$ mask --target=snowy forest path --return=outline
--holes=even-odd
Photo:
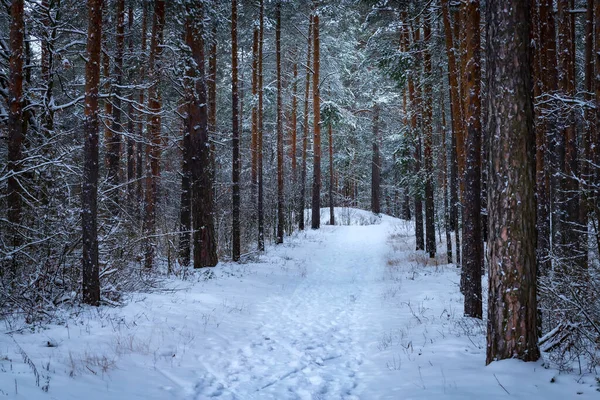
[[[369,332],[368,322],[373,308],[379,306],[378,293],[369,285],[382,277],[388,232],[379,225],[326,227],[327,234],[315,236],[315,240],[304,241],[299,247],[289,247],[288,256],[305,270],[298,279],[296,286],[282,292],[265,293],[264,301],[256,306],[255,326],[246,333],[244,342],[229,343],[229,360],[218,359],[221,351],[212,352],[218,358],[202,357],[202,363],[212,376],[212,385],[204,385],[209,377],[205,376],[196,387],[195,398],[217,397],[232,398],[282,398],[282,393],[287,393],[289,398],[357,398],[360,391],[359,370],[365,359],[364,350],[361,346]]]

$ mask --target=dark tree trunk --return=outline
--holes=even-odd
[[[136,208],[141,215],[141,206],[144,200],[144,192],[143,187],[144,182],[143,178],[144,170],[144,160],[145,148],[144,144],[145,140],[143,131],[144,125],[144,118],[140,117],[137,126],[137,140],[138,142],[136,148],[136,178],[137,182],[136,187],[136,193],[137,201]],[[143,9],[142,11],[141,56],[140,77],[144,77],[146,70],[145,66],[147,45],[148,5],[146,0],[144,0],[141,5]],[[144,90],[140,88],[139,95],[139,104],[144,104],[145,102]]]
[[[24,0],[13,0],[10,9],[11,16],[10,29],[9,89],[8,147],[8,166],[9,177],[8,181],[7,214],[11,230],[10,235],[11,246],[15,251],[21,246],[22,240],[19,228],[22,219],[21,176],[23,155],[22,150],[25,133],[23,129],[23,85],[24,43]],[[14,257],[10,264],[10,268],[8,280],[12,283],[16,277],[18,266],[18,257]]]
[[[284,195],[284,173],[283,160],[284,156],[283,135],[283,111],[282,88],[281,65],[281,0],[278,0],[275,6],[276,32],[276,52],[277,86],[277,174],[277,232],[276,243],[279,244],[283,243],[285,222]]]
[[[213,191],[211,169],[211,153],[209,143],[206,78],[204,66],[205,60],[202,22],[204,14],[203,4],[189,6],[188,15],[199,16],[195,18],[188,17],[186,24],[186,36],[195,64],[193,72],[195,80],[195,86],[192,100],[189,104],[188,119],[188,128],[190,133],[193,153],[191,160],[192,180],[192,210],[193,232],[193,260],[194,268],[211,267],[218,263],[213,217]]]
[[[127,133],[127,205],[130,210],[135,209],[133,206],[135,197],[135,186],[132,184],[135,179],[136,159],[135,155],[134,128],[134,122],[136,115],[133,102],[134,92],[133,90],[128,90],[128,104]],[[133,3],[130,3],[128,10],[128,33],[129,37],[128,42],[128,50],[130,59],[134,57],[134,34],[133,30],[134,12]],[[131,80],[135,81],[135,76],[134,76],[131,68],[128,75]]]
[[[320,229],[320,203],[321,181],[321,136],[320,113],[320,92],[319,88],[320,80],[320,48],[319,27],[318,0],[313,0],[314,13],[313,16],[313,52],[314,56],[313,69],[313,114],[314,122],[313,126],[314,132],[313,144],[314,150],[313,175],[312,196],[312,218],[311,229]]]
[[[258,195],[258,250],[263,252],[265,248],[264,227],[264,210],[263,197],[264,193],[263,180],[263,99],[264,92],[263,81],[263,56],[264,34],[264,0],[260,0],[259,23],[259,37],[258,60],[258,108],[257,121],[258,125],[257,144],[257,165]]]
[[[377,215],[381,212],[380,200],[381,196],[381,167],[380,144],[381,139],[379,129],[379,106],[376,102],[373,106],[373,115],[372,130],[373,128],[372,147],[371,180],[371,211]]]
[[[160,89],[160,75],[159,66],[162,54],[163,31],[165,23],[165,0],[155,0],[152,34],[149,61],[149,76],[152,84],[148,92],[148,107],[151,114],[150,118],[149,135],[150,144],[146,146],[146,160],[147,164],[146,175],[145,210],[144,231],[146,235],[145,254],[145,268],[152,268],[154,262],[155,248],[155,241],[154,237],[156,221],[156,205],[158,194],[158,187],[160,175],[161,135],[161,117],[162,101]]]
[[[257,154],[258,150],[257,146],[258,140],[258,112],[257,105],[254,100],[252,103],[252,120],[251,143],[251,182],[253,194],[253,200],[255,200],[256,188],[258,181]],[[258,75],[259,53],[259,25],[255,23],[253,28],[252,67],[252,93],[253,99],[256,99],[258,95]]]
[[[481,83],[480,58],[480,6],[478,0],[463,0],[462,7],[464,20],[463,29],[466,35],[465,50],[466,61],[464,77],[465,111],[466,130],[465,145],[465,159],[463,213],[463,267],[462,272],[464,293],[465,297],[464,308],[465,315],[476,318],[482,318],[482,294],[481,277],[483,266],[483,247],[481,231],[481,154],[480,87]]]
[[[419,177],[421,173],[421,144],[420,131],[421,125],[418,117],[422,105],[419,87],[419,74],[411,74],[408,80],[409,96],[411,107],[411,131],[414,148],[413,158],[414,160],[414,172],[415,176]],[[416,245],[416,251],[425,249],[423,221],[423,214],[422,191],[418,186],[415,191],[414,200],[415,227]],[[413,40],[413,44],[418,44],[420,41],[420,28],[412,28]]]
[[[442,93],[440,93],[440,106],[442,118],[441,151],[442,184],[444,209],[444,224],[447,247],[447,263],[449,264],[453,262],[451,234],[451,223],[448,202],[448,181],[447,177],[448,173],[447,158],[448,150],[446,133],[447,133],[446,121],[444,103],[444,97]]]
[[[581,228],[579,218],[579,198],[577,146],[577,136],[574,110],[569,108],[564,111],[561,129],[564,146],[564,164],[561,169],[562,175],[561,233],[563,237],[559,241],[562,268],[565,272],[575,266],[582,267],[585,259],[581,250],[580,234]],[[559,69],[558,82],[559,90],[564,98],[575,98],[575,65],[574,42],[574,18],[570,11],[573,7],[573,0],[558,0],[558,39]]]
[[[329,200],[330,216],[329,225],[335,225],[334,199],[334,171],[333,164],[334,166],[333,159],[333,139],[332,124],[330,123],[328,124],[329,154]]]
[[[100,293],[97,226],[97,205],[99,160],[98,141],[99,128],[98,107],[98,98],[100,75],[100,61],[102,29],[102,12],[103,0],[88,0],[88,30],[87,41],[86,90],[84,130],[85,135],[84,146],[84,171],[82,193],[82,221],[83,255],[82,261],[83,271],[83,302],[97,307],[100,302]]]
[[[299,230],[304,230],[305,226],[304,219],[304,215],[306,192],[307,168],[307,156],[309,129],[309,109],[311,68],[313,17],[311,13],[309,20],[307,39],[307,52],[306,73],[304,99],[303,124],[302,151],[301,176],[299,200],[298,219]]]
[[[108,183],[116,188],[120,183],[120,168],[122,127],[121,123],[122,105],[121,98],[123,79],[123,67],[125,15],[124,0],[116,0],[116,15],[117,19],[116,32],[116,44],[114,61],[112,78],[113,86],[111,90],[112,94],[112,110],[110,130],[111,130],[111,141],[106,143],[108,162]],[[118,205],[121,191],[117,189],[109,191],[111,201],[116,205],[109,208],[116,214],[119,208]]]
[[[237,22],[237,0],[232,0],[231,29],[232,51],[232,159],[232,250],[232,260],[239,261],[241,253],[240,204],[240,174],[241,170],[240,149],[239,106],[238,83],[238,63]]]
[[[451,155],[451,162],[450,171],[451,175],[450,184],[450,208],[452,227],[455,234],[455,238],[456,266],[461,267],[461,243],[460,236],[461,228],[459,222],[460,221],[459,214],[460,204],[459,200],[458,167],[457,158],[456,139],[455,135],[452,135],[450,155]]]
[[[587,247],[589,230],[588,225],[588,214],[595,202],[593,190],[596,184],[593,164],[596,147],[596,127],[594,119],[594,112],[592,108],[586,107],[584,114],[584,122],[585,130],[582,140],[583,154],[583,159],[580,163],[582,181],[580,185],[583,190],[580,196],[579,219],[582,227],[580,232],[583,232],[582,249],[582,264],[587,265],[587,259],[588,251]],[[593,56],[594,44],[594,0],[588,0],[586,6],[585,29],[585,78],[584,83],[585,93],[585,99],[592,105],[594,101],[594,60]]]
[[[424,86],[424,100],[423,119],[424,141],[424,161],[425,183],[425,216],[426,250],[430,258],[434,258],[436,253],[434,196],[433,177],[433,156],[432,152],[433,140],[433,119],[432,115],[433,103],[432,85],[429,79],[425,79]],[[423,53],[424,61],[424,73],[427,78],[432,74],[432,68],[431,56],[428,47],[431,43],[431,29],[429,17],[426,17],[424,23],[424,49]]]
[[[190,262],[191,244],[191,231],[192,227],[191,212],[191,163],[192,147],[189,122],[188,123],[189,116],[186,116],[186,120],[184,121],[182,147],[182,166],[180,216],[179,254],[179,263],[184,266],[189,266]],[[186,100],[188,103],[185,108],[186,115],[189,111],[189,102],[193,101],[193,94],[190,92],[194,89],[190,81],[185,83],[189,86],[186,89]],[[188,74],[188,78],[193,78]]]
[[[562,149],[562,140],[557,131],[554,118],[547,113],[553,105],[545,103],[540,106],[540,114],[546,114],[543,119],[543,127],[536,138],[536,161],[542,162],[547,161],[542,165],[538,164],[537,173],[537,186],[536,190],[537,204],[537,244],[539,273],[544,276],[551,268],[551,237],[558,224],[556,200],[559,195],[559,177],[553,172],[557,171]],[[553,0],[539,0],[540,59],[541,93],[546,96],[554,94],[557,89],[557,70],[556,37],[553,8]]]
[[[487,350],[486,364],[499,359],[517,358],[527,361],[535,361],[540,357],[537,332],[535,201],[534,188],[535,183],[534,160],[534,125],[532,101],[531,66],[529,43],[530,1],[514,0],[492,0],[487,3],[487,71],[489,116],[488,121],[488,131],[496,133],[490,136],[491,172],[489,176],[489,259],[490,263]]]
[[[594,24],[594,37],[595,35],[594,47],[595,61],[594,59],[595,69],[595,105],[596,103],[595,116],[596,130],[595,132],[594,143],[598,143],[600,139],[600,20],[600,2],[596,0],[594,8],[595,21]],[[596,148],[593,154],[593,161],[595,165],[600,165],[600,150]],[[596,213],[598,213],[598,203],[600,200],[600,195],[598,187],[596,186],[595,191],[595,195],[594,197],[596,202],[595,207]],[[597,170],[595,178],[595,182],[600,182],[600,177],[599,173]],[[599,232],[596,232],[597,242],[599,241],[598,236]],[[597,214],[595,218],[600,219],[600,215]],[[600,248],[600,242],[599,244],[599,250]]]

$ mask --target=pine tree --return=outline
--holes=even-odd
[[[320,82],[320,48],[319,25],[319,17],[318,0],[313,0],[313,19],[312,23],[313,29],[313,117],[314,121],[313,126],[314,131],[313,142],[313,174],[312,197],[312,218],[311,229],[320,229],[320,203],[321,181],[321,136],[320,113],[320,92],[319,88]]]
[[[84,128],[85,139],[84,144],[84,172],[82,190],[82,226],[83,248],[83,302],[97,307],[100,302],[100,293],[97,224],[97,210],[99,158],[98,138],[99,134],[98,97],[100,77],[100,61],[102,30],[102,16],[103,0],[88,0],[87,4],[88,10],[88,23],[86,77],[85,113]]]
[[[309,135],[309,110],[310,88],[312,68],[311,68],[313,21],[313,16],[311,13],[309,20],[307,38],[307,49],[306,72],[304,97],[303,118],[302,155],[301,168],[300,189],[298,207],[298,220],[299,230],[304,230],[305,225],[304,220],[304,215],[306,192],[307,168],[307,155]]]
[[[146,146],[146,173],[144,231],[147,236],[145,246],[145,268],[152,268],[154,263],[155,247],[155,240],[151,237],[155,234],[156,216],[156,206],[160,173],[161,137],[161,117],[162,101],[160,87],[160,74],[159,67],[162,55],[163,31],[165,23],[165,0],[155,0],[149,62],[149,77],[152,83],[148,91],[148,107],[150,114],[150,118],[148,130],[150,143]]]
[[[239,262],[241,251],[240,210],[240,177],[241,167],[240,152],[239,115],[238,73],[238,54],[237,31],[237,0],[232,0],[231,7],[231,38],[232,48],[231,52],[232,58],[232,159],[232,242],[232,259]]]
[[[530,24],[530,5],[528,1],[516,0],[494,0],[487,3],[487,74],[489,115],[487,131],[496,133],[490,136],[491,172],[489,176],[489,243],[488,252],[490,265],[489,286],[487,349],[486,363],[501,359],[516,358],[534,362],[540,357],[537,332],[535,222],[534,122],[532,102],[531,65],[529,46]]]
[[[283,140],[283,112],[281,58],[281,1],[278,0],[275,6],[276,34],[276,54],[277,86],[277,175],[277,232],[276,243],[279,244],[283,243],[284,237],[285,211],[284,208],[284,170],[283,161],[284,157]]]
[[[464,292],[465,296],[464,309],[465,315],[477,318],[482,318],[482,299],[481,276],[483,265],[483,245],[481,231],[481,123],[480,91],[481,83],[480,58],[480,5],[478,0],[463,0],[462,6],[463,24],[463,29],[465,33],[465,66],[463,78],[466,129],[465,146],[465,161],[463,207],[463,267],[462,271]]]

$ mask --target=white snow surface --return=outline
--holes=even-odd
[[[343,227],[323,225],[320,230],[297,233],[282,245],[269,247],[258,261],[242,264],[226,263],[195,273],[185,281],[174,277],[167,282],[170,291],[134,294],[125,307],[81,308],[62,323],[0,336],[0,399],[190,399],[526,399],[600,399],[594,375],[563,374],[542,364],[508,360],[485,365],[485,322],[462,317],[462,297],[458,290],[459,272],[454,266],[443,263],[444,255],[429,261],[423,252],[414,252],[413,225],[388,216],[377,218],[364,210],[336,209],[338,222],[354,223]],[[446,246],[439,242],[438,251],[444,254]],[[323,222],[328,221],[328,210],[323,210]]]

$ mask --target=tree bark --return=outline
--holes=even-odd
[[[279,244],[283,243],[284,235],[285,218],[284,199],[284,171],[283,160],[284,156],[283,135],[283,110],[281,64],[281,0],[277,0],[275,7],[276,31],[276,59],[277,81],[277,118],[276,122],[277,126],[277,234],[276,243]]]
[[[581,227],[579,219],[579,200],[577,138],[576,124],[574,110],[566,109],[563,113],[563,118],[561,130],[564,147],[564,164],[561,170],[562,174],[562,202],[561,209],[562,219],[560,247],[561,263],[563,267],[563,271],[572,270],[576,267],[582,267],[585,260],[581,247],[580,236]],[[564,98],[575,98],[575,65],[574,42],[574,16],[569,12],[573,7],[573,0],[558,0],[558,43],[559,63],[558,88]]]
[[[433,102],[432,86],[430,79],[425,79],[424,86],[424,102],[423,117],[424,139],[424,155],[425,189],[425,216],[426,250],[430,258],[434,258],[436,253],[434,196],[433,177],[433,156],[432,152],[433,140],[433,114],[432,116]],[[431,56],[428,47],[431,43],[431,27],[429,17],[426,17],[424,21],[424,47],[423,52],[425,77],[429,78],[432,72],[432,67]]]
[[[530,1],[514,0],[492,0],[487,3],[487,72],[489,116],[488,131],[495,133],[490,136],[490,153],[492,170],[489,176],[489,246],[488,251],[490,264],[489,283],[487,350],[486,364],[501,359],[518,358],[527,361],[536,361],[540,356],[537,341],[536,259],[535,218],[534,125],[532,101],[531,66],[529,43]]]
[[[188,128],[190,132],[193,153],[191,159],[192,181],[191,185],[192,189],[193,253],[193,260],[194,268],[212,267],[218,264],[217,249],[213,218],[213,190],[211,168],[211,153],[209,143],[207,100],[207,79],[204,66],[205,62],[203,33],[204,7],[201,2],[200,4],[188,5],[188,17],[186,21],[186,34],[188,46],[191,50],[194,63],[193,73],[195,84],[192,101],[189,102],[188,121]]]
[[[372,143],[372,152],[371,175],[371,211],[378,215],[381,211],[381,167],[380,144],[381,139],[379,129],[379,104],[375,103],[373,106],[373,117],[372,128],[373,132]]]
[[[136,187],[136,193],[137,201],[136,208],[140,214],[141,212],[141,206],[144,200],[144,192],[143,188],[144,184],[143,176],[144,172],[144,160],[145,148],[148,148],[144,144],[145,140],[143,131],[144,125],[144,118],[140,117],[137,126],[137,138],[138,142],[136,148],[136,178],[137,182]],[[145,66],[147,45],[148,5],[146,0],[143,0],[141,5],[142,9],[141,45],[140,77],[144,77],[146,72]],[[145,104],[145,94],[144,89],[139,89],[139,104]]]
[[[415,177],[419,175],[421,166],[420,142],[419,127],[417,112],[420,108],[420,99],[417,91],[419,74],[410,74],[408,78],[408,86],[409,98],[411,109],[411,125],[410,130],[414,148],[413,158],[415,163],[413,165]],[[425,250],[423,224],[423,215],[422,202],[420,190],[417,187],[414,196],[415,231],[416,243],[416,250]],[[420,34],[419,29],[412,28],[413,44],[418,43],[420,38]],[[407,44],[409,41],[409,30],[408,25],[404,24],[404,29]],[[408,19],[405,13],[402,20],[406,21]]]
[[[241,170],[240,149],[239,106],[238,83],[238,64],[237,21],[237,0],[232,0],[231,5],[232,9],[231,14],[232,66],[232,163],[232,258],[235,261],[239,261],[241,253],[240,202],[240,174]]]
[[[444,102],[444,97],[443,93],[440,93],[440,106],[442,119],[441,134],[441,157],[442,179],[443,200],[444,206],[444,224],[447,248],[446,255],[447,253],[447,263],[450,264],[453,262],[453,257],[451,235],[451,224],[450,213],[448,203],[448,173],[447,156],[448,152],[447,139],[446,135],[447,131]]]
[[[97,205],[99,160],[98,141],[99,128],[98,107],[98,97],[100,77],[100,73],[102,26],[102,12],[103,0],[88,0],[88,24],[87,47],[86,80],[85,112],[84,127],[85,138],[84,143],[84,172],[82,190],[82,219],[83,255],[82,259],[83,273],[82,288],[83,302],[90,305],[98,306],[100,302],[100,293],[97,226]]]
[[[306,192],[307,168],[307,156],[309,129],[309,102],[310,98],[311,64],[313,20],[313,16],[311,13],[309,20],[307,39],[307,51],[306,72],[304,98],[303,125],[302,150],[301,173],[300,192],[298,206],[298,220],[299,230],[304,230],[305,226],[304,219],[304,215]]]
[[[155,242],[154,238],[156,221],[156,205],[158,194],[158,188],[160,176],[161,138],[161,117],[162,101],[160,87],[160,75],[159,66],[162,55],[163,31],[165,23],[165,0],[155,0],[149,63],[149,76],[151,83],[148,93],[148,108],[150,112],[149,135],[150,144],[146,145],[146,161],[147,165],[146,172],[145,208],[144,231],[146,235],[145,252],[145,268],[153,268],[155,250]]]
[[[328,124],[329,154],[329,202],[330,216],[329,225],[335,225],[334,199],[334,182],[333,153],[333,131],[332,124],[330,123]]]
[[[314,131],[313,144],[314,149],[313,170],[312,201],[312,218],[311,229],[320,229],[320,203],[321,181],[321,137],[320,114],[320,92],[319,88],[320,80],[320,48],[319,25],[318,0],[313,0],[314,15],[313,16],[313,54],[314,58],[313,65],[313,116],[314,120],[313,127]]]
[[[135,154],[134,129],[134,122],[136,118],[136,114],[133,102],[134,90],[128,90],[128,104],[127,133],[127,205],[130,210],[135,209],[134,205],[135,195],[135,187],[132,182],[135,180],[136,160]],[[128,33],[129,37],[128,42],[128,50],[130,59],[134,57],[134,34],[133,30],[134,14],[134,10],[133,3],[130,3],[128,9]],[[135,81],[135,78],[133,70],[130,65],[128,76],[131,80]]]
[[[253,42],[252,53],[253,57],[252,62],[252,94],[253,98],[252,107],[252,121],[251,144],[251,183],[254,191],[256,187],[258,181],[257,164],[258,118],[258,113],[256,101],[258,94],[258,66],[259,58],[258,60],[259,52],[259,24],[255,23],[253,29]]]
[[[121,138],[123,129],[121,123],[121,98],[123,78],[123,69],[125,14],[124,0],[116,0],[116,15],[117,19],[116,32],[116,43],[112,77],[111,80],[113,84],[111,89],[112,97],[112,109],[110,129],[111,131],[111,141],[106,144],[107,148],[108,166],[108,183],[113,187],[117,187],[120,183],[120,178]],[[116,214],[119,208],[118,206],[120,194],[120,190],[115,189],[110,191],[110,199],[116,205],[109,208]]]
[[[9,176],[8,180],[7,215],[11,230],[10,237],[11,245],[14,250],[18,249],[22,243],[19,227],[22,218],[21,175],[23,155],[22,150],[25,133],[23,127],[23,92],[24,38],[24,0],[13,0],[10,9],[11,16],[10,29],[9,88],[8,148],[8,168]],[[11,262],[8,280],[13,284],[18,271],[18,261],[16,256]]]
[[[258,58],[258,106],[257,121],[258,125],[257,144],[257,165],[258,195],[258,250],[263,252],[265,248],[264,229],[264,210],[263,197],[264,193],[263,180],[263,101],[264,94],[263,81],[263,56],[264,34],[264,0],[260,0],[259,21],[259,35]]]
[[[464,19],[463,29],[465,33],[465,69],[463,77],[463,83],[465,99],[465,119],[466,125],[463,212],[463,267],[462,272],[465,298],[464,307],[465,315],[476,318],[482,318],[482,296],[481,277],[483,266],[483,246],[481,232],[481,124],[480,117],[481,109],[480,88],[481,84],[480,57],[480,7],[479,0],[463,0],[461,7]]]

